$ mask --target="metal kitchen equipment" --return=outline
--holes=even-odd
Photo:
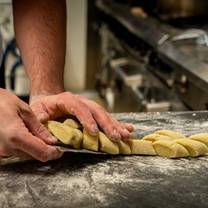
[[[158,0],[155,11],[161,18],[165,19],[176,18],[189,17],[196,16],[200,16],[207,15],[208,1],[206,0],[163,0]]]
[[[138,70],[142,65],[146,72],[142,76],[144,80],[152,80],[150,84],[158,82],[162,91],[157,94],[167,94],[163,91],[167,91],[170,97],[166,97],[165,102],[170,103],[170,107],[167,107],[168,110],[199,110],[208,109],[208,57],[208,48],[206,45],[208,26],[208,22],[195,21],[195,18],[174,19],[174,21],[161,21],[161,19],[150,15],[145,19],[132,15],[131,10],[128,5],[113,3],[109,4],[101,0],[97,2],[97,6],[100,12],[100,31],[105,30],[105,32],[101,32],[101,45],[104,38],[105,40],[105,47],[102,47],[102,53],[105,60],[105,65],[108,70],[104,69],[108,74],[110,86],[114,90],[115,94],[119,91],[119,100],[114,104],[118,103],[118,107],[122,105],[126,102],[125,97],[129,98],[125,108],[121,108],[130,111],[146,111],[138,105],[146,102],[144,98],[145,92],[149,89],[154,89],[154,86],[144,85],[144,81],[141,84],[140,90],[135,92],[136,87],[129,87],[130,82],[126,82],[129,78],[122,79],[121,73],[117,73],[117,76],[113,75],[116,72],[122,72],[123,65],[120,69],[115,70],[110,63],[115,59],[126,58],[136,63]],[[195,35],[195,38],[187,38],[187,35]],[[119,86],[116,85],[118,76],[120,77]],[[141,72],[138,71],[137,77],[141,77]],[[153,98],[154,102],[157,101],[157,96]],[[147,89],[143,90],[144,86]]]

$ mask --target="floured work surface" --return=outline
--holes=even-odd
[[[117,156],[68,153],[64,157],[57,161],[53,161],[46,163],[41,163],[33,161],[0,167],[0,207],[143,207],[208,207],[208,156],[196,158],[176,159],[170,159],[154,156]],[[178,131],[187,135],[198,133],[207,132],[208,126],[208,112],[188,112],[186,113],[176,113],[118,114],[115,116],[121,120],[133,123],[136,127],[136,132],[139,137],[153,132],[160,129],[168,129]]]

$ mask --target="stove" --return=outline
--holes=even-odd
[[[100,80],[104,80],[108,85],[113,93],[115,106],[124,104],[124,100],[127,96],[128,100],[126,107],[122,110],[129,111],[156,111],[199,110],[208,110],[208,38],[207,34],[208,30],[208,24],[207,17],[201,17],[169,19],[165,21],[155,16],[141,15],[141,17],[133,15],[131,8],[124,4],[110,2],[101,0],[97,2],[97,7],[100,12],[100,32],[103,58],[102,65],[102,71]]]

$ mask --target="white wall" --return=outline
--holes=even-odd
[[[67,90],[73,90],[80,91],[84,89],[85,88],[86,60],[87,27],[87,0],[67,0],[67,16],[68,14],[67,23],[67,51],[66,55],[65,78],[65,86]]]

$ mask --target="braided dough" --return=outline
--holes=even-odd
[[[153,146],[157,154],[158,155],[164,157],[174,158],[185,157],[189,156],[189,152],[181,145],[173,141],[161,140],[159,140],[155,142],[154,141]]]
[[[208,148],[205,144],[198,141],[193,140],[189,139],[178,139],[176,140],[175,141],[175,142],[181,145],[187,149],[189,153],[190,156],[195,157],[202,155],[206,155],[204,154],[208,153]]]
[[[162,134],[162,136],[158,134],[154,133],[152,134],[146,135],[145,138],[144,136],[142,140],[145,140],[153,142],[160,140],[174,140],[172,138],[168,136],[163,136]]]
[[[156,134],[169,137],[173,139],[185,139],[185,136],[180,133],[174,131],[168,130],[159,130],[154,133]]]
[[[156,155],[164,157],[172,158],[189,157],[195,157],[205,155],[208,153],[208,133],[202,133],[193,135],[189,137],[186,137],[181,133],[169,130],[159,130],[151,134],[147,135],[140,139],[130,139],[126,141],[113,142],[102,132],[100,131],[98,136],[92,136],[87,133],[78,122],[71,119],[67,119],[62,123],[55,121],[48,121],[46,126],[53,135],[63,143],[77,149],[82,148],[94,151],[100,151],[105,152],[109,154],[116,155],[120,154],[127,155],[135,154],[136,155]]]
[[[131,148],[130,147],[128,143],[129,142],[125,142],[121,140],[117,143],[117,144],[119,148],[119,154],[128,155],[132,154]]]
[[[131,148],[132,154],[148,155],[156,155],[156,153],[154,149],[151,141],[140,140],[136,139],[131,139],[133,140],[129,140],[129,144]]]
[[[92,136],[87,133],[86,130],[83,130],[83,135],[82,148],[94,151],[99,151],[99,145],[98,136]]]
[[[116,143],[112,141],[108,138],[107,137],[104,133],[100,132],[99,131],[100,146],[100,150],[103,152],[109,153],[110,154],[115,155],[119,154],[119,148],[117,144],[118,143]]]
[[[77,149],[80,148],[82,140],[83,135],[81,131],[77,129],[71,127],[56,121],[48,121],[47,126],[50,132],[63,143],[71,146]]]
[[[196,134],[189,137],[189,139],[195,140],[203,143],[207,146],[208,146],[208,133],[198,133],[200,134]]]
[[[64,121],[64,125],[65,124],[73,128],[77,129],[81,128],[81,125],[76,121],[72,119],[67,119]]]

